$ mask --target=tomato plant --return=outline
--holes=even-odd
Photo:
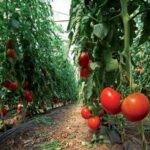
[[[95,105],[93,101],[99,97],[99,92],[103,92],[104,87],[113,87],[119,91],[121,95],[115,91],[116,99],[111,96],[107,95],[108,99],[109,98],[113,100],[111,101],[105,99],[101,101],[102,107],[108,112],[112,114],[118,114],[121,109],[121,96],[126,97],[129,93],[144,92],[148,97],[150,94],[149,85],[150,81],[149,74],[149,48],[150,50],[149,37],[150,32],[149,28],[150,20],[148,19],[150,16],[150,1],[134,1],[120,0],[120,4],[118,1],[105,1],[93,0],[86,1],[72,0],[70,12],[70,18],[68,26],[70,44],[77,45],[72,52],[74,53],[75,57],[75,63],[78,63],[78,58],[84,49],[91,56],[93,57],[93,61],[91,67],[92,72],[89,78],[83,82],[79,81],[80,87],[81,92],[79,93],[80,99],[83,103],[87,104],[91,102]],[[143,146],[142,149],[146,150],[146,143],[143,134],[142,135]],[[144,60],[141,68],[137,66]],[[140,132],[143,133],[144,129]],[[115,116],[111,116],[112,119]]]
[[[148,99],[144,94],[140,93],[134,93],[129,95],[123,100],[121,108],[123,114],[126,118],[127,120],[135,122],[133,121],[139,121],[143,119],[148,115],[150,108],[149,100]]]
[[[76,83],[76,79],[74,75],[75,69],[66,55],[68,49],[63,42],[62,38],[59,33],[64,33],[63,29],[55,23],[53,19],[50,19],[52,15],[52,8],[46,2],[38,0],[33,4],[32,2],[26,2],[22,0],[19,0],[19,2],[4,1],[0,2],[0,12],[2,11],[1,15],[0,24],[0,30],[2,31],[0,35],[1,42],[0,43],[0,74],[1,90],[3,91],[0,96],[1,101],[1,105],[6,104],[10,104],[12,108],[16,107],[16,101],[21,98],[25,108],[29,106],[24,101],[30,102],[32,101],[31,105],[34,114],[39,113],[39,106],[43,100],[47,105],[51,105],[50,101],[51,97],[56,96],[60,101],[64,103],[71,100],[74,101],[77,99],[77,92],[78,88]],[[13,81],[9,84],[9,81]]]

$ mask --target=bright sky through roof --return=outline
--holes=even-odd
[[[69,20],[69,16],[70,6],[71,0],[53,0],[51,4],[53,9],[54,15],[54,20],[59,22],[56,23],[63,25],[62,26],[65,31],[66,31],[68,23],[69,22],[64,20]]]

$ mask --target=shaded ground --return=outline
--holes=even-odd
[[[82,119],[80,115],[81,106],[76,104],[71,104],[69,105],[64,107],[58,108],[47,114],[40,116],[37,117],[15,128],[10,130],[6,136],[0,135],[0,136],[3,140],[0,141],[0,150],[89,150],[87,149],[94,150],[141,150],[140,146],[138,144],[138,140],[132,137],[127,141],[123,144],[115,144],[112,146],[106,146],[105,144],[97,145],[93,146],[92,148],[90,144],[89,144],[92,137],[93,133],[87,126],[85,120]]]

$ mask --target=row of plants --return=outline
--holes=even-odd
[[[43,108],[45,110],[49,107],[56,103],[61,102],[75,101],[77,96],[77,91],[76,80],[74,76],[74,67],[70,63],[67,57],[67,48],[65,47],[62,39],[58,33],[63,33],[63,31],[53,20],[53,15],[51,6],[49,1],[42,1],[38,0],[34,1],[26,1],[20,0],[16,2],[10,0],[0,1],[0,70],[0,99],[1,115],[4,116],[7,114],[8,110],[16,109],[15,113],[25,112],[27,109],[31,114],[35,114],[39,113],[39,108]]]
[[[95,118],[88,117],[89,121],[88,122],[89,127],[95,129],[99,128],[101,120],[99,116],[103,116],[102,124],[110,121],[110,125],[117,126],[119,131],[119,125],[124,129],[128,124],[127,120],[130,121],[139,121],[140,130],[142,135],[142,145],[143,149],[147,149],[146,138],[145,140],[143,125],[143,120],[149,113],[149,102],[148,97],[150,96],[149,85],[149,61],[150,57],[149,52],[149,39],[150,31],[148,26],[150,22],[148,18],[150,14],[150,2],[141,0],[133,1],[122,0],[118,1],[113,1],[105,0],[101,1],[95,0],[72,0],[70,12],[70,19],[68,27],[70,42],[70,46],[75,45],[74,51],[73,49],[75,65],[81,69],[79,74],[80,78],[79,82],[80,86],[79,100],[80,99],[86,109],[88,109],[88,116],[94,116]],[[115,121],[111,124],[111,120]],[[85,118],[84,116],[81,111],[82,116]],[[113,114],[110,116],[107,114]],[[122,134],[124,134],[123,130]]]

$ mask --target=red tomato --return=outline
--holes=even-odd
[[[120,93],[119,93],[112,88],[108,87],[106,88],[102,91],[102,92],[100,96],[100,100],[103,108],[105,111],[110,113],[111,114],[117,114],[121,112],[121,97]]]
[[[85,107],[83,107],[81,111],[81,114],[84,119],[86,119],[90,118],[92,114],[90,110],[91,109],[89,109]]]
[[[82,52],[79,59],[79,65],[82,67],[87,67],[89,64],[89,57],[87,52]]]
[[[150,108],[149,101],[148,99],[144,94],[140,93],[134,93],[129,95],[124,99],[124,101],[122,103],[121,109],[123,114],[126,118],[128,120],[133,122],[142,120],[143,119],[148,115]]]
[[[1,112],[3,116],[6,116],[8,112],[9,111],[5,108],[2,108],[2,110],[0,110],[0,114]]]
[[[11,58],[15,58],[16,57],[16,53],[15,53],[14,49],[8,49],[7,52],[7,57]]]
[[[100,126],[100,118],[97,116],[92,116],[94,117],[90,117],[87,121],[88,126],[92,129],[98,129]]]
[[[4,80],[2,84],[4,87],[9,88],[11,83],[9,80]]]
[[[12,90],[17,90],[18,88],[18,81],[15,81],[11,83],[10,84],[9,88]]]
[[[90,73],[90,69],[88,68],[80,68],[80,77],[84,79],[88,78],[88,77]]]
[[[11,39],[8,39],[6,43],[6,48],[8,49],[12,49],[13,47],[13,43]]]
[[[24,96],[27,102],[31,102],[32,100],[32,95],[30,91],[29,90],[25,90]]]

